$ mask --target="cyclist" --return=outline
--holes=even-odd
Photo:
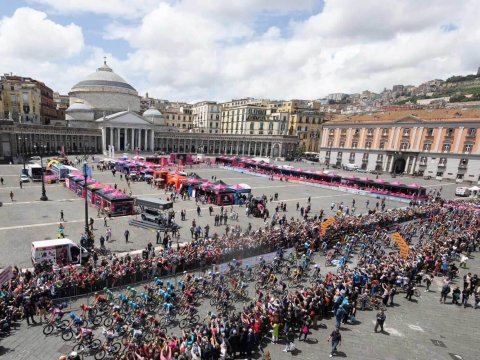
[[[73,312],[69,314],[70,320],[68,327],[70,327],[73,325],[79,332],[80,327],[82,326],[84,322],[82,318],[74,313]]]
[[[93,339],[93,334],[92,330],[85,328],[81,327],[80,330],[79,334],[76,337],[77,341],[81,342],[79,343],[83,343],[90,344]]]
[[[170,321],[172,320],[172,315],[174,307],[174,306],[170,301],[169,303],[168,301],[163,304],[163,308],[166,313],[167,320]]]
[[[80,308],[82,309],[82,314],[80,315],[84,318],[92,319],[95,315],[94,311],[94,307],[85,304],[81,304]]]
[[[110,331],[103,327],[102,332],[102,336],[103,334],[105,338],[105,342],[103,345],[104,348],[109,351],[111,348],[114,338],[114,333],[111,331]]]

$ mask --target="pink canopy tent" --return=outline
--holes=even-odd
[[[350,180],[358,180],[359,178],[353,175],[350,176],[346,177],[345,178],[345,179]]]
[[[420,185],[416,183],[411,183],[413,184],[409,184],[408,187],[417,189],[421,187]]]
[[[391,185],[398,186],[404,186],[406,185],[398,181],[394,181],[396,182],[392,182]]]
[[[377,183],[384,184],[385,184],[389,183],[385,180],[383,179],[379,179],[374,181]]]
[[[368,182],[372,182],[373,180],[367,177],[364,177],[360,179],[361,181]]]

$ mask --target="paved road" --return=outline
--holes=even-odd
[[[55,238],[60,220],[60,210],[64,210],[66,236],[78,241],[84,227],[84,201],[61,184],[46,185],[47,195],[50,201],[42,202],[38,200],[41,194],[41,186],[37,183],[25,184],[22,190],[18,186],[18,174],[21,166],[1,166],[0,174],[5,180],[4,186],[0,188],[0,199],[3,203],[0,220],[0,243],[3,248],[9,250],[0,252],[0,268],[13,263],[22,267],[31,266],[29,252],[32,241]],[[352,200],[356,200],[357,212],[364,212],[366,199],[362,196],[297,184],[292,184],[239,173],[221,169],[203,168],[196,170],[198,174],[208,179],[215,176],[229,184],[246,183],[251,186],[255,195],[272,195],[279,192],[279,201],[287,202],[287,217],[297,216],[296,203],[306,207],[308,197],[311,197],[312,211],[318,213],[320,209],[324,209],[329,217],[331,213],[330,205],[333,201],[351,206]],[[122,236],[131,216],[115,218],[108,222],[113,231],[113,241],[107,245],[114,251],[128,251],[144,248],[148,242],[156,240],[154,231],[134,227],[130,227],[130,243],[126,244]],[[208,215],[207,206],[202,206],[202,216],[197,217],[195,201],[179,201],[173,205],[177,214],[183,209],[187,210],[187,220],[183,223],[177,215],[177,220],[181,226],[181,241],[187,241],[191,238],[189,229],[194,218],[199,225],[214,224]],[[147,183],[132,183],[132,195],[153,195],[165,198],[165,191],[152,189]],[[104,183],[117,184],[120,189],[126,188],[126,182],[112,176],[111,172],[100,172],[94,171],[94,178]],[[262,220],[251,217],[247,220],[243,208],[236,208],[240,215],[238,224],[245,228],[251,221],[253,228],[264,225]],[[95,219],[95,233],[97,240],[105,231],[102,218],[97,218],[97,210],[89,206],[89,215]],[[386,201],[387,208],[406,206],[403,202]],[[214,229],[212,226],[211,232],[224,232],[224,227]],[[13,190],[15,202],[10,201],[9,192]],[[372,207],[376,199],[369,198]],[[270,203],[269,208],[272,213],[274,206]],[[214,212],[219,213],[218,206]]]

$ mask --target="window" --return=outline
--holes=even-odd
[[[448,128],[446,134],[446,136],[453,136],[454,132],[454,128]]]
[[[444,143],[442,147],[442,151],[445,152],[450,152],[451,146],[451,144],[449,143]]]
[[[330,158],[330,151],[326,151],[326,157],[329,158]]]
[[[463,152],[468,153],[470,153],[472,151],[473,145],[473,144],[468,143],[464,145]]]
[[[434,129],[432,128],[428,128],[427,131],[426,135],[429,136],[433,136],[434,132]]]
[[[467,136],[471,137],[475,137],[476,135],[476,130],[478,129],[474,128],[468,128],[467,131]]]
[[[365,148],[370,149],[372,145],[372,142],[370,141],[366,141]]]
[[[409,136],[410,134],[410,128],[405,128],[403,131],[403,136]]]
[[[381,149],[384,149],[385,147],[385,141],[381,141],[379,145],[380,150]]]
[[[358,136],[359,134],[359,129],[354,129],[354,136]]]
[[[383,162],[383,154],[378,154],[377,157],[377,162]]]
[[[389,129],[387,128],[383,128],[382,135],[383,136],[388,136],[389,133]]]
[[[443,177],[443,172],[437,172],[436,175],[438,177]]]
[[[420,165],[427,165],[427,158],[426,156],[422,156],[420,159]]]
[[[341,142],[340,140],[339,147],[343,148],[345,145],[345,141],[342,140]]]
[[[343,152],[338,152],[337,155],[337,159],[341,159],[343,155]]]
[[[367,135],[373,135],[374,131],[374,129],[372,128],[368,128],[367,131]]]
[[[431,145],[433,144],[429,143],[425,143],[423,147],[423,151],[430,151],[431,149]]]
[[[355,153],[353,152],[351,152],[349,157],[349,161],[350,163],[354,163],[355,159]]]
[[[341,135],[346,135],[347,129],[343,128],[345,129],[341,129]]]
[[[407,150],[409,147],[409,143],[407,142],[402,142],[400,148],[402,150]]]
[[[447,158],[442,157],[442,158],[439,159],[439,161],[438,166],[442,166],[445,167],[447,162]]]
[[[331,147],[333,146],[333,141],[331,140],[328,141],[328,146]]]
[[[363,161],[367,161],[369,157],[369,154],[368,153],[364,153],[362,159]]]
[[[329,135],[334,135],[334,129],[329,129]]]
[[[468,164],[468,159],[461,159],[459,164],[459,168],[462,169],[466,169]]]
[[[353,141],[352,144],[352,148],[357,148],[358,144],[358,142],[357,141]]]

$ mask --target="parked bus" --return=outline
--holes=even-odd
[[[319,162],[320,153],[310,152],[305,152],[303,158],[309,161],[315,162]]]
[[[31,164],[27,165],[28,176],[33,180],[31,181],[41,181],[42,172],[42,168],[41,165],[37,164]]]

